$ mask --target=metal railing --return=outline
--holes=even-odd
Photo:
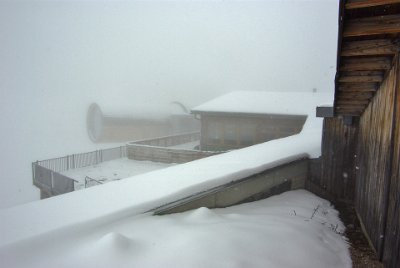
[[[32,167],[33,184],[45,192],[50,196],[57,195],[73,191],[75,190],[75,184],[77,181],[59,173],[67,170],[85,167],[95,165],[105,161],[108,161],[126,157],[127,153],[126,146],[117,147],[84,153],[69,155],[62,157],[33,162]],[[90,183],[87,183],[85,177],[85,188],[93,185],[94,178]],[[96,181],[100,184],[102,182]]]
[[[61,172],[66,170],[79,168],[98,164],[102,162],[121,158],[126,157],[126,145],[118,147],[112,148],[77,154],[67,155],[67,156],[33,162],[43,167],[47,168],[56,172]]]
[[[104,183],[100,181],[89,177],[90,176],[86,176],[85,179],[85,188],[86,188],[102,184]]]

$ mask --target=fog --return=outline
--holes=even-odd
[[[55,1],[0,1],[0,123],[1,127],[0,152],[0,207],[4,208],[39,199],[39,192],[32,184],[31,162],[44,159],[109,147],[111,144],[93,144],[86,133],[86,112],[92,102],[115,107],[145,105],[149,107],[164,107],[173,101],[180,101],[190,108],[215,97],[234,90],[333,91],[336,60],[338,4],[334,1],[272,1],[242,2],[212,1],[208,2],[186,1],[71,1],[67,2]]]

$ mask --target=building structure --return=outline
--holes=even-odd
[[[201,119],[201,134],[200,149],[207,151],[222,151],[241,148],[275,139],[281,138],[296,134],[300,132],[305,122],[310,109],[314,109],[317,103],[321,103],[329,102],[330,98],[329,94],[312,92],[272,92],[250,91],[234,91],[198,106],[192,109],[192,113]]]
[[[321,173],[309,182],[310,188],[321,195],[330,196],[330,200],[344,201],[354,206],[366,235],[375,251],[385,267],[400,267],[400,97],[400,60],[399,56],[400,20],[400,0],[364,0],[341,1],[339,17],[339,29],[335,99],[333,109],[335,115],[324,119],[322,146]]]

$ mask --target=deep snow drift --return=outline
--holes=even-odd
[[[0,248],[0,258],[4,267],[142,267],[217,267],[270,267],[323,268],[352,267],[346,239],[340,234],[344,229],[337,212],[328,202],[304,190],[297,190],[256,202],[244,204],[224,209],[213,209],[201,208],[183,213],[163,216],[137,215],[95,228],[87,225],[84,232],[80,231],[54,234]]]

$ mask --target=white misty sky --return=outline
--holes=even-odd
[[[0,208],[37,199],[39,194],[31,185],[30,163],[36,160],[60,156],[67,154],[92,150],[99,147],[90,143],[86,133],[85,119],[88,106],[92,102],[116,105],[160,104],[165,105],[174,100],[193,106],[232,90],[266,90],[309,91],[313,88],[333,92],[336,59],[338,3],[334,0],[314,1],[74,1],[0,1],[0,123],[2,127],[0,146],[1,173],[0,178],[2,185],[0,192]]]

